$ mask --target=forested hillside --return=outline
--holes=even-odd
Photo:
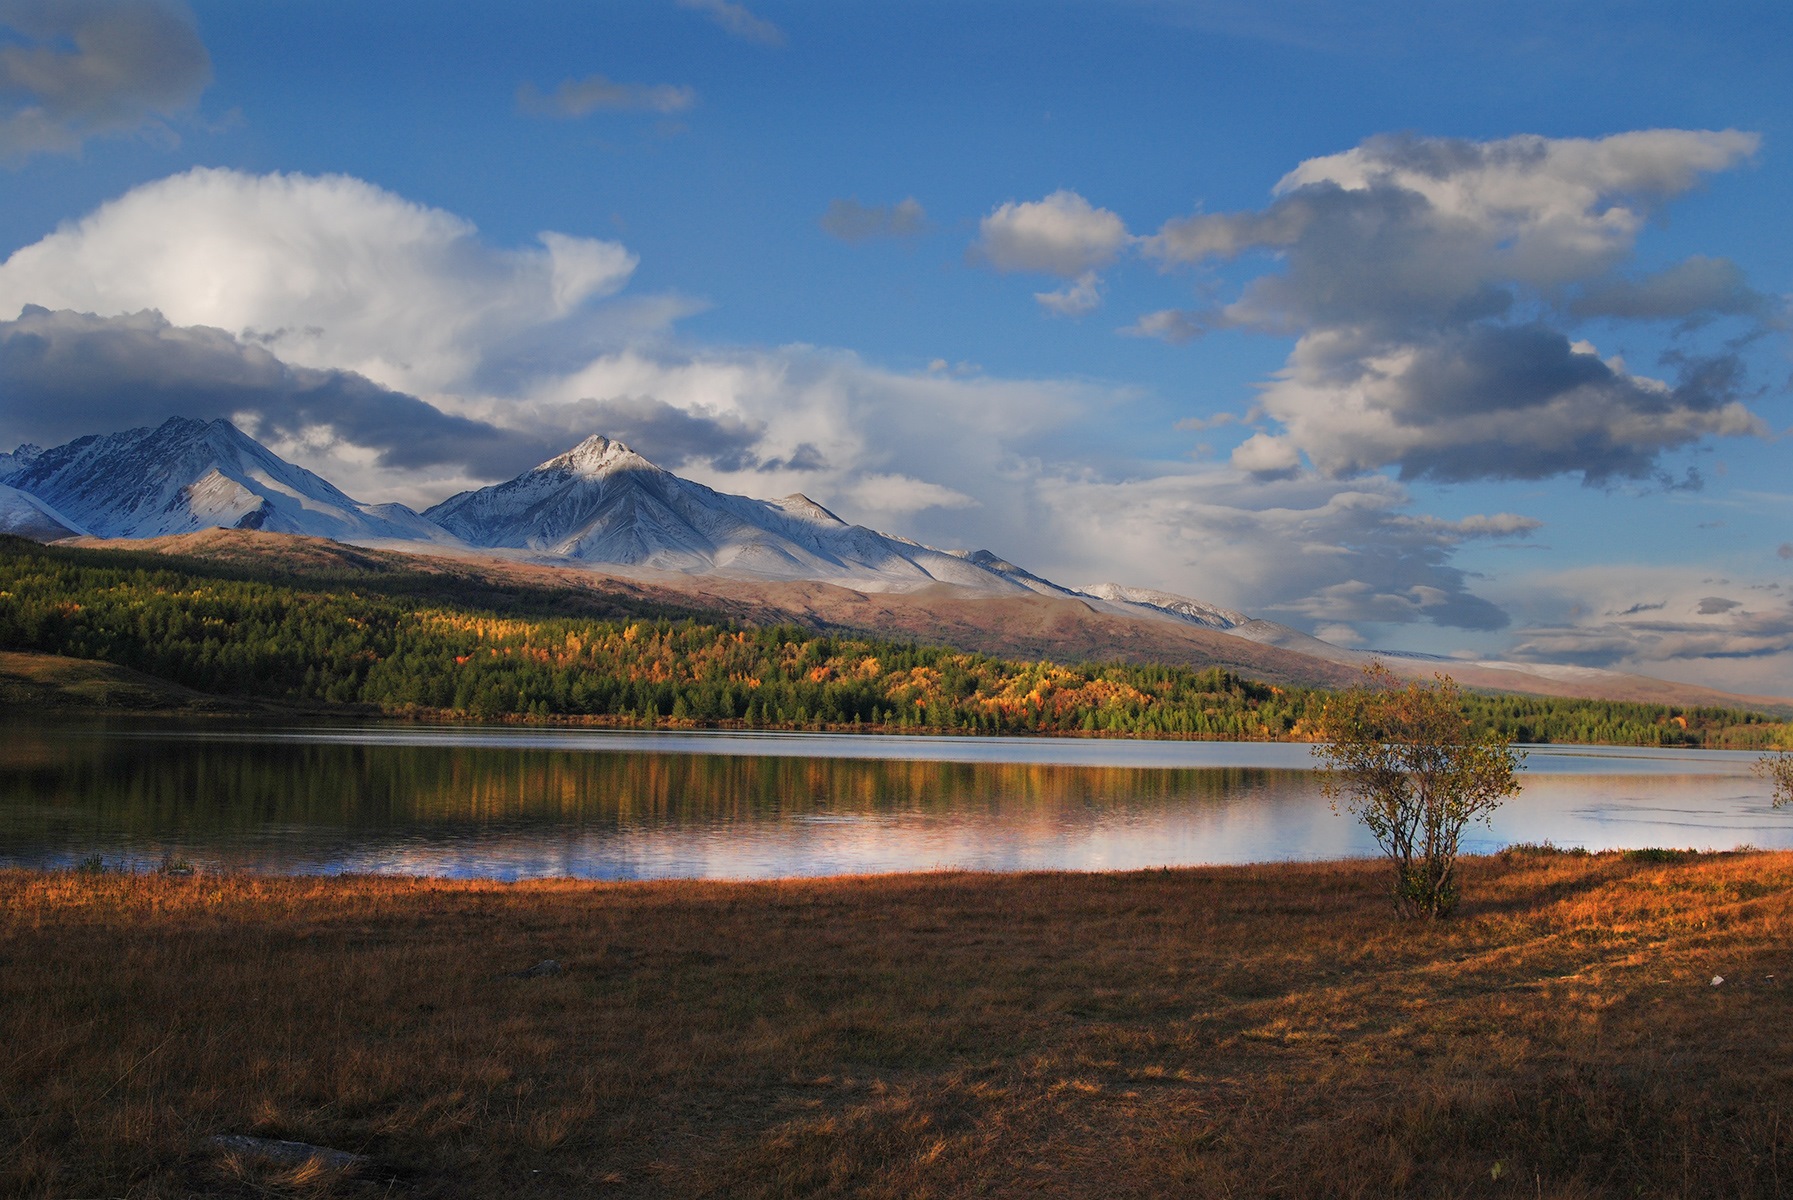
[[[1019,662],[945,648],[819,633],[793,626],[752,628],[696,613],[677,614],[626,598],[521,587],[477,593],[430,576],[344,570],[327,579],[283,580],[272,570],[112,551],[79,550],[6,539],[0,543],[0,647],[108,661],[211,694],[434,717],[582,721],[621,725],[863,729],[987,733],[1097,734],[1236,739],[1303,738],[1326,699],[1324,690],[1271,687],[1222,670],[1127,664]],[[1766,744],[1781,728],[1764,716],[1735,710],[1505,696],[1469,698],[1475,719],[1523,741],[1751,747]]]

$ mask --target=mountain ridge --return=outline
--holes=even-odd
[[[419,514],[402,505],[357,502],[325,479],[286,461],[224,419],[205,422],[175,417],[156,427],[79,438],[55,448],[26,445],[0,456],[0,531],[44,541],[89,537],[99,544],[187,537],[209,530],[258,531],[451,559],[489,575],[533,569],[583,571],[684,595],[753,620],[788,619],[815,626],[894,631],[987,652],[1065,659],[1108,657],[1219,665],[1276,680],[1337,686],[1374,658],[1412,679],[1447,670],[1465,686],[1543,695],[1784,704],[1602,669],[1384,654],[1336,646],[1290,627],[1175,593],[1108,582],[1067,588],[985,550],[944,550],[847,522],[805,494],[765,500],[720,492],[660,468],[619,441],[597,434],[510,480],[457,494]],[[730,595],[755,597],[743,604],[724,603]]]
[[[355,547],[322,539],[244,530],[211,530],[157,539],[118,541],[82,538],[66,544],[112,550],[164,554],[253,570],[333,577],[341,568],[423,572],[463,580],[481,596],[503,596],[515,589],[613,596],[675,615],[707,614],[756,626],[791,624],[820,632],[906,638],[1002,657],[1070,663],[1110,661],[1224,668],[1274,685],[1341,687],[1357,682],[1372,654],[1334,649],[1343,658],[1325,658],[1194,624],[1115,613],[1074,596],[969,596],[944,586],[912,592],[865,593],[825,581],[760,581],[647,570],[615,572],[589,566],[490,556],[463,547],[426,551]],[[1472,662],[1383,657],[1384,664],[1401,676],[1423,679],[1444,670],[1466,688],[1510,694],[1746,708],[1793,716],[1793,700],[1740,694],[1622,673],[1598,672],[1583,680],[1561,680],[1525,672],[1520,663],[1490,668]]]
[[[598,435],[506,482],[462,492],[426,510],[423,515],[475,548],[532,551],[580,562],[774,580],[827,579],[870,591],[917,589],[940,583],[999,593],[1032,590],[967,558],[846,522],[805,495],[766,500],[723,493],[660,468],[618,441]]]

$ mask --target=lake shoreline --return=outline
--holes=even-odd
[[[1448,923],[1402,922],[1389,912],[1387,866],[1374,860],[1097,873],[948,873],[749,882],[517,883],[392,878],[0,872],[0,1000],[14,1051],[0,1068],[1,1122],[16,1152],[0,1164],[0,1189],[17,1196],[222,1194],[482,1196],[1088,1193],[1098,1163],[1104,1195],[1277,1194],[1771,1195],[1793,1164],[1793,1053],[1784,1040],[1793,853],[1583,855],[1517,850],[1464,862],[1464,910]],[[245,1134],[362,1154],[360,1165],[312,1171],[219,1149],[212,1137]]]
[[[936,870],[1103,870],[1206,864],[1314,861],[1377,852],[1364,829],[1325,798],[1306,744],[1019,738],[886,737],[812,733],[537,729],[427,725],[374,721],[218,723],[210,720],[77,722],[11,721],[0,763],[0,865],[69,868],[91,859],[141,869],[180,859],[208,869],[307,874],[370,873],[476,878],[770,878]],[[1521,793],[1466,832],[1465,851],[1490,852],[1512,843],[1545,841],[1600,850],[1653,846],[1793,848],[1793,820],[1774,810],[1747,752],[1541,746],[1531,751]]]

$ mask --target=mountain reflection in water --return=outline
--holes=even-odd
[[[202,867],[291,872],[373,871],[509,878],[751,877],[926,869],[1101,869],[1372,854],[1376,849],[1355,822],[1331,812],[1300,747],[1240,747],[1237,757],[1255,765],[1148,766],[850,757],[846,753],[927,752],[870,737],[825,743],[830,757],[785,757],[805,743],[759,743],[739,754],[740,740],[561,737],[541,732],[407,730],[225,731],[204,725],[60,727],[14,722],[0,751],[0,865],[70,866],[93,854],[138,867],[175,857]],[[1747,774],[1746,756],[1640,760],[1633,754],[1613,767],[1582,755],[1535,774],[1492,831],[1475,829],[1474,849],[1548,837],[1563,844],[1789,845],[1793,816],[1772,812]],[[947,750],[956,756],[1037,754],[1039,749],[957,738]],[[1187,760],[1213,764],[1230,750],[1212,745],[1189,747]],[[1177,754],[1176,744],[1135,744],[1155,763]],[[1129,744],[1110,744],[1100,753],[1124,760]]]

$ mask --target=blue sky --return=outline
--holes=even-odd
[[[750,495],[803,491],[849,518],[944,546],[985,546],[1066,584],[1114,579],[1228,604],[1352,644],[1615,667],[1746,691],[1793,695],[1793,489],[1784,470],[1788,409],[1793,15],[1782,5],[1577,4],[809,3],[414,4],[89,2],[0,4],[0,442],[53,441],[169,415],[226,415],[361,498],[425,504],[522,469],[590,432],[608,432],[683,474]]]

